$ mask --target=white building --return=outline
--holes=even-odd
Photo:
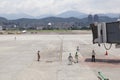
[[[48,25],[49,26],[51,26],[53,24],[49,22]]]

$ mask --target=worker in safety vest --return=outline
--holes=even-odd
[[[69,65],[72,65],[73,59],[72,55],[71,54],[70,52],[68,59],[69,63]]]
[[[78,63],[78,53],[76,51],[75,58],[75,63]]]

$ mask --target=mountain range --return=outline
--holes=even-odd
[[[38,19],[22,18],[21,18],[14,20],[9,20],[3,17],[0,17],[0,26],[4,26],[3,27],[4,30],[9,29],[14,29],[14,25],[15,25],[18,27],[16,28],[21,30],[28,29],[38,29],[39,26],[40,29],[79,29],[83,27],[89,27],[89,23],[90,24],[88,20],[88,17],[82,18],[81,19],[73,17],[66,18],[58,17],[49,17]],[[112,18],[105,16],[100,16],[99,18],[99,22],[113,22],[117,20],[117,18]],[[51,28],[48,27],[48,23],[51,23],[52,27],[51,25]]]
[[[18,14],[0,14],[0,17],[4,17],[10,20],[12,20],[22,18],[33,18],[33,16],[28,15],[24,13],[20,13]]]
[[[74,28],[78,27],[76,28],[88,27],[90,23],[94,23],[93,22],[93,21],[91,22],[91,19],[89,22],[88,18],[88,14],[81,13],[76,11],[66,11],[68,12],[64,12],[57,15],[54,15],[50,14],[52,15],[47,14],[35,17],[24,14],[12,14],[6,15],[8,14],[4,14],[0,15],[3,17],[0,17],[0,26],[3,26],[5,28],[9,28],[7,29],[14,28],[14,24],[15,26],[16,24],[17,28],[22,29],[37,29],[38,27],[44,29],[48,26],[48,23],[51,23],[52,27],[52,28],[61,29],[69,29]],[[119,18],[114,18],[118,16],[118,14],[98,14],[99,16],[98,21],[101,22],[113,22],[117,20]],[[49,29],[48,27],[47,29]]]
[[[88,14],[83,13],[76,11],[66,11],[68,12],[64,12],[62,13],[57,15],[57,17],[67,18],[71,17],[80,18],[84,18],[88,16]]]
[[[79,18],[79,19],[87,17],[89,14],[83,13],[76,11],[67,11],[56,15],[50,14],[46,14],[38,16],[35,17],[24,13],[22,13],[16,14],[18,13],[14,14],[0,14],[0,17],[4,17],[8,19],[9,20],[13,20],[21,18],[25,18],[38,19],[49,17],[56,17],[67,18],[72,17]],[[97,14],[100,16],[107,16],[113,18],[118,18],[120,15],[120,14],[114,13],[108,13],[106,14]]]

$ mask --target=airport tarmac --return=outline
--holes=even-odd
[[[25,34],[27,35],[0,35],[0,80],[50,80],[48,79],[56,80],[99,80],[98,77],[98,72],[105,74],[103,75],[110,79],[108,80],[119,80],[120,76],[119,77],[120,71],[120,48],[116,49],[113,44],[111,49],[108,51],[108,55],[105,55],[106,50],[102,44],[101,47],[92,44],[92,36],[91,34],[65,35],[36,35],[29,35]],[[68,57],[70,52],[74,58],[74,54],[75,56],[77,46],[79,46],[80,50],[78,53],[79,55],[79,63],[73,63],[72,65],[68,65]],[[93,49],[95,50],[96,54],[96,62],[94,63],[91,62],[91,53]],[[40,50],[41,59],[38,63],[37,59],[37,51]]]

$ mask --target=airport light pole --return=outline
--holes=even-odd
[[[63,37],[58,36],[61,41],[60,46],[60,54],[59,58],[62,63],[62,59],[63,47]]]
[[[15,38],[13,39],[17,40],[16,39],[17,30],[16,32],[17,28],[17,27],[18,26],[14,25],[15,31]]]
[[[62,58],[63,50],[63,39],[61,39],[61,48],[60,59],[61,63],[62,62]]]

